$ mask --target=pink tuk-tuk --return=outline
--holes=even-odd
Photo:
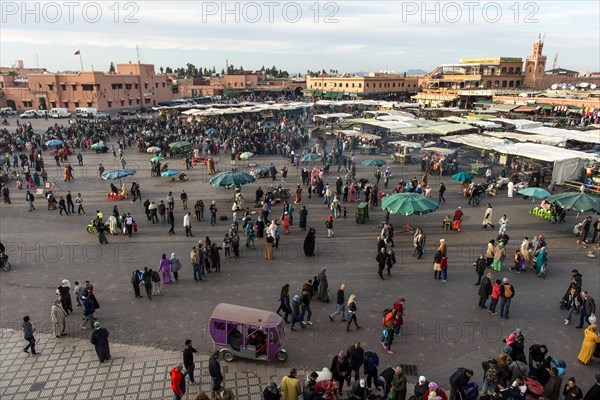
[[[215,306],[209,322],[209,332],[214,344],[220,348],[220,354],[225,361],[230,362],[236,357],[248,359],[271,361],[275,359],[282,362],[287,359],[287,352],[281,345],[283,334],[282,318],[277,314],[272,312],[246,307],[222,303]]]

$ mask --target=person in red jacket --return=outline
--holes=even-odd
[[[489,309],[489,312],[493,314],[493,315],[497,315],[496,311],[496,307],[500,297],[501,287],[502,282],[498,278],[492,286],[491,301]]]
[[[183,364],[180,363],[170,371],[171,379],[171,388],[175,395],[175,400],[181,400],[185,394],[186,388],[184,376],[182,372],[183,368]]]

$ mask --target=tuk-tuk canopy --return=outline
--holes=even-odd
[[[275,327],[281,324],[282,318],[277,314],[273,312],[256,309],[242,306],[220,303],[215,308],[211,316],[211,320],[222,320],[240,323],[243,324],[270,328]]]

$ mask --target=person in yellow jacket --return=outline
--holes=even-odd
[[[282,400],[298,400],[301,393],[300,383],[297,377],[297,373],[296,369],[291,369],[289,375],[284,377],[281,382]]]
[[[597,324],[592,324],[584,331],[584,338],[580,352],[578,356],[579,361],[586,365],[590,363],[595,348],[600,342],[600,337],[597,332]]]

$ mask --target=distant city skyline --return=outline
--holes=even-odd
[[[461,58],[502,56],[526,58],[539,34],[545,34],[544,54],[548,56],[547,69],[551,69],[554,55],[559,53],[557,66],[569,69],[600,71],[600,3],[587,1],[562,2],[549,0],[535,2],[451,1],[440,2],[386,1],[365,2],[348,0],[325,2],[291,1],[192,2],[188,1],[159,2],[153,1],[129,2],[31,2],[24,8],[21,2],[2,2],[0,32],[0,66],[9,67],[20,59],[28,68],[41,67],[53,71],[80,71],[80,59],[74,53],[80,51],[85,70],[108,71],[110,63],[137,62],[136,44],[140,50],[140,62],[175,68],[191,63],[198,67],[215,67],[218,73],[228,63],[248,70],[274,66],[295,74],[310,70],[333,69],[344,72],[394,71],[399,73],[412,69],[432,70],[440,64],[455,63]]]

